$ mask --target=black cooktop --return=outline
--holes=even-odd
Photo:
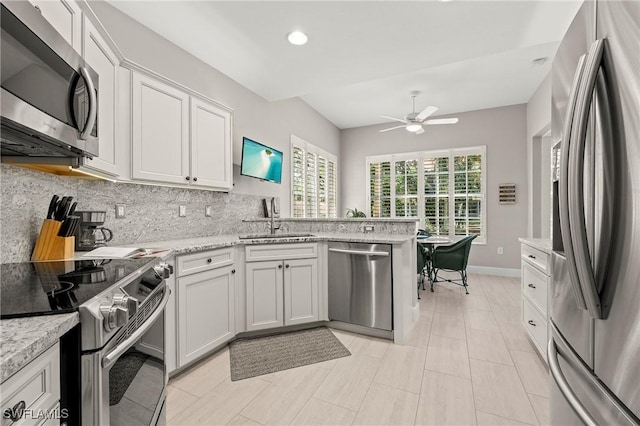
[[[148,264],[157,262],[157,258],[141,258],[139,259],[102,259],[38,262],[10,263],[0,265],[0,319],[30,316],[75,312],[79,306],[131,274]]]

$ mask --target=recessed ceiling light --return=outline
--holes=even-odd
[[[295,31],[288,34],[288,40],[291,44],[296,45],[303,45],[307,43],[308,39],[307,35],[302,32],[298,31]]]

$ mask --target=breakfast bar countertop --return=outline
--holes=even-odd
[[[241,238],[237,235],[228,235],[212,236],[174,240],[161,241],[137,244],[136,246],[144,248],[162,248],[171,249],[171,254],[176,255],[184,254],[238,245],[273,244],[314,242],[323,241],[357,242],[368,243],[393,244],[401,244],[415,237],[414,235],[401,235],[366,233],[313,233],[313,235],[307,236],[295,236],[295,233],[292,237],[281,236],[277,238],[266,237],[246,238]]]
[[[66,333],[79,323],[79,316],[77,312],[67,314],[35,316],[11,319],[4,319],[0,321],[0,383],[6,380],[39,355],[54,344]]]

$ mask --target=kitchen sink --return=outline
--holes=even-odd
[[[315,236],[313,234],[303,233],[287,233],[285,234],[259,234],[245,235],[239,236],[239,239],[279,239],[294,238],[311,237]]]

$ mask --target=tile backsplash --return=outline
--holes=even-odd
[[[0,263],[28,261],[51,198],[53,194],[72,196],[78,203],[77,210],[103,210],[107,212],[105,226],[114,232],[113,244],[130,244],[163,240],[247,232],[247,224],[243,220],[263,217],[262,196],[143,185],[90,180],[58,176],[5,164],[0,164]],[[126,219],[115,219],[115,203],[126,204]],[[212,217],[205,217],[205,205],[212,205]],[[186,206],[186,217],[179,217],[180,205]]]

